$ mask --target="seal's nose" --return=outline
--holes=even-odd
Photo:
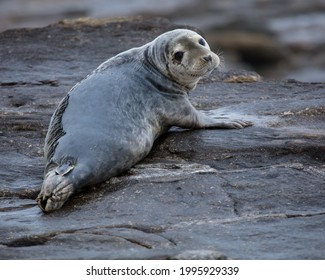
[[[212,57],[213,56],[209,55],[202,58],[207,62],[208,62],[212,61]]]

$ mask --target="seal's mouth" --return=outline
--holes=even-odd
[[[209,75],[213,70],[219,66],[220,61],[217,55],[216,58],[213,59],[213,58],[206,60],[204,58],[200,59],[200,61],[194,65],[194,66],[188,74],[192,77],[197,78],[203,77]]]

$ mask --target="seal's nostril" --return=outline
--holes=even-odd
[[[208,62],[212,61],[212,57],[213,56],[209,55],[202,58],[207,62]]]

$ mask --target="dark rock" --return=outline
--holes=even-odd
[[[241,130],[200,130],[192,131],[175,128],[158,140],[149,156],[128,172],[75,196],[59,211],[45,215],[37,206],[34,199],[41,186],[43,168],[42,147],[50,117],[59,101],[72,86],[105,60],[121,51],[146,43],[161,33],[176,27],[164,19],[148,19],[134,18],[107,22],[90,20],[63,22],[45,28],[12,30],[0,33],[0,66],[2,75],[0,79],[0,152],[1,156],[0,171],[0,259],[218,259],[222,258],[241,259],[325,259],[325,227],[325,83],[302,83],[295,81],[262,81],[256,73],[242,71],[223,73],[216,71],[201,83],[189,98],[200,109],[215,109],[224,117],[243,118],[254,122],[255,126]]]
[[[133,1],[131,6],[127,1],[107,0],[96,0],[96,4],[90,1],[83,1],[67,0],[60,2],[54,0],[40,1],[36,5],[33,0],[1,0],[0,5],[0,32],[9,28],[32,27],[41,27],[58,21],[62,19],[75,19],[81,17],[96,17],[96,18],[137,15],[153,15],[166,17],[179,24],[195,26],[203,30],[207,36],[212,48],[223,53],[229,68],[249,68],[269,78],[293,78],[303,81],[323,82],[325,74],[324,36],[325,28],[325,1],[315,0],[286,0],[276,1],[246,0],[236,1],[222,0],[214,1],[208,0],[156,1]]]

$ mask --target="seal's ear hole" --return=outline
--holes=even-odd
[[[179,62],[181,62],[182,59],[184,55],[184,52],[178,51],[180,52],[176,52],[174,55],[174,59]]]
[[[200,45],[205,46],[206,44],[203,38],[200,38],[198,42]]]

